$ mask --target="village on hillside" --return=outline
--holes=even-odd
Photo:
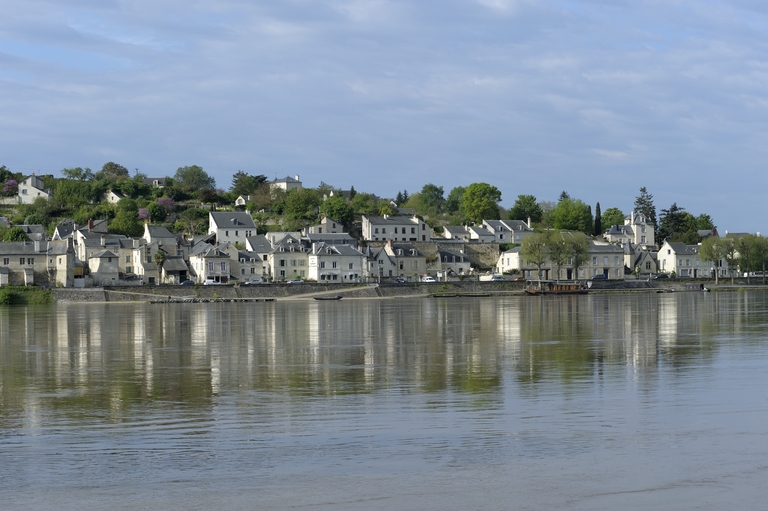
[[[86,287],[161,285],[249,285],[278,282],[360,283],[372,280],[427,281],[501,276],[505,280],[551,279],[555,280],[683,278],[689,279],[726,277],[742,271],[762,271],[768,253],[761,237],[744,233],[720,235],[710,221],[700,230],[692,222],[686,230],[660,240],[654,209],[649,214],[646,189],[628,215],[612,211],[611,224],[601,228],[599,204],[594,218],[589,208],[587,228],[576,229],[542,221],[541,208],[515,213],[525,218],[512,219],[513,209],[501,220],[498,189],[482,182],[462,189],[463,218],[419,213],[435,188],[442,201],[442,188],[426,185],[417,203],[400,193],[392,200],[325,186],[311,192],[317,201],[295,207],[301,214],[290,213],[291,202],[300,202],[304,189],[298,175],[269,181],[265,177],[236,173],[230,193],[213,190],[213,181],[197,166],[182,191],[182,167],[174,178],[127,177],[127,169],[110,163],[119,176],[94,175],[87,169],[68,169],[67,179],[52,180],[52,176],[6,176],[2,206],[7,215],[0,218],[4,241],[0,243],[0,285]],[[75,218],[54,218],[49,211],[70,203],[78,202]],[[477,189],[485,204],[474,211],[466,197]],[[571,199],[564,193],[561,199],[577,210],[583,203]],[[356,194],[368,201],[367,209],[359,207]],[[45,218],[46,207],[49,213],[47,225],[33,221]],[[194,182],[195,171],[204,181]],[[532,198],[520,195],[519,202]]]

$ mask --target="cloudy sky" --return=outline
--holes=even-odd
[[[659,210],[675,202],[693,214],[709,213],[720,230],[768,233],[766,211],[768,132],[768,2],[757,0],[277,0],[0,0],[0,162],[14,171],[58,174],[62,168],[80,166],[96,170],[109,160],[152,176],[173,175],[179,166],[199,164],[227,190],[237,169],[274,178],[299,174],[306,187],[325,183],[394,197],[398,190],[418,191],[426,182],[441,185],[445,191],[482,180],[502,190],[502,205],[510,208],[518,194],[532,194],[543,200],[556,200],[562,190],[592,205],[630,210],[640,187],[647,186]]]

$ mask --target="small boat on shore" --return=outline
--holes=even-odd
[[[316,300],[321,301],[326,301],[341,300],[343,296],[337,295],[333,295],[335,296],[318,296],[312,297]]]
[[[535,296],[544,295],[579,295],[588,293],[589,289],[586,284],[577,282],[565,282],[547,281],[543,280],[541,281],[527,281],[524,290],[529,295]]]

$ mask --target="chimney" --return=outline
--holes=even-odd
[[[91,232],[94,227],[94,223],[92,218],[89,218],[87,226],[88,230],[88,232]]]
[[[105,236],[103,235],[102,234],[100,238],[101,242],[101,246],[105,246]]]
[[[387,245],[390,249],[392,246],[392,240],[390,239],[388,240],[387,241]]]
[[[527,219],[527,225],[530,230],[531,227],[531,219],[530,215]]]
[[[297,181],[301,180],[298,178],[300,177],[299,174],[295,174],[295,180]]]

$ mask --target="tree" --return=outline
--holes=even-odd
[[[2,194],[5,196],[13,196],[17,194],[18,188],[18,182],[14,179],[9,179],[3,183]]]
[[[724,256],[723,244],[721,243],[722,239],[717,237],[712,236],[703,240],[703,241],[699,250],[699,256],[701,260],[711,262],[714,271],[717,285],[719,279],[719,269],[721,265],[721,261]]]
[[[562,191],[558,199],[558,202],[562,201],[566,199],[570,199],[570,195],[565,191],[566,190]]]
[[[563,235],[561,232],[553,231],[547,238],[547,246],[548,256],[550,260],[554,265],[556,269],[556,280],[559,281],[562,267],[565,266],[568,261],[570,254],[570,248]]]
[[[351,204],[355,213],[363,215],[375,215],[378,210],[375,198],[372,194],[363,192],[361,193],[357,193],[351,201]]]
[[[467,188],[459,186],[452,189],[449,193],[444,204],[444,209],[449,215],[458,214],[463,216],[461,210],[462,198]]]
[[[27,235],[21,227],[12,227],[7,229],[3,235],[2,240],[4,242],[20,242],[29,241],[29,237]]]
[[[155,202],[147,205],[147,210],[149,215],[149,219],[153,222],[162,222],[166,220],[167,216],[167,212],[162,206]]]
[[[116,206],[117,212],[114,219],[109,224],[109,231],[116,234],[122,234],[131,237],[137,237],[142,235],[144,230],[143,225],[139,218],[139,209],[135,200],[128,198],[124,198],[119,201]]]
[[[733,238],[720,238],[723,245],[723,258],[728,266],[731,277],[731,284],[734,284],[734,272],[736,272],[739,255],[736,244],[736,240]]]
[[[244,195],[251,195],[263,183],[267,182],[267,177],[263,175],[250,175],[240,170],[239,170],[233,175],[232,184],[230,191],[237,196]]]
[[[354,211],[351,205],[345,200],[343,196],[339,194],[331,197],[324,201],[320,206],[320,212],[327,217],[335,220],[341,223],[345,226],[350,226],[354,220]]]
[[[299,189],[293,189],[288,191],[285,197],[283,213],[287,220],[292,220],[302,222],[316,220],[319,207],[321,203],[321,198],[317,191],[309,188],[303,188]]]
[[[593,231],[593,221],[589,206],[580,200],[568,198],[563,198],[555,207],[551,214],[552,225],[557,229],[582,232],[590,235]]]
[[[473,183],[468,186],[462,196],[461,202],[464,214],[468,220],[479,223],[486,219],[499,219],[499,203],[501,199],[501,192],[494,186],[482,182],[480,183]]]
[[[686,222],[685,209],[678,206],[675,201],[668,209],[662,209],[660,218],[660,222],[658,231],[660,240],[669,239],[671,242],[676,235],[680,235],[686,231]]]
[[[112,162],[106,162],[103,166],[100,172],[95,175],[95,179],[105,179],[109,181],[115,181],[121,179],[128,179],[130,175],[127,168],[119,164]]]
[[[521,245],[520,254],[524,261],[528,264],[536,266],[538,271],[538,279],[541,280],[542,268],[547,257],[547,236],[541,233],[534,233],[524,238]]]
[[[537,223],[541,222],[543,216],[543,212],[534,195],[519,195],[512,208],[508,212],[507,217],[512,220],[516,220],[527,221],[529,218],[533,223]]]
[[[175,202],[172,198],[168,197],[162,197],[157,200],[157,204],[168,214],[175,211],[176,206]]]
[[[203,234],[208,228],[209,212],[204,209],[198,208],[190,208],[183,211],[178,215],[178,219],[175,225],[175,229],[179,231],[183,231],[190,235],[199,234]]]
[[[420,192],[421,206],[419,213],[434,216],[443,212],[445,203],[443,187],[439,187],[433,184],[425,184]]]
[[[202,167],[195,165],[178,168],[174,176],[175,185],[184,191],[189,192],[205,189],[215,189],[215,179],[207,174]]]
[[[85,181],[94,179],[94,175],[90,168],[85,168],[78,167],[74,168],[66,168],[61,171],[62,174],[66,179]]]
[[[162,276],[162,268],[166,260],[166,253],[162,249],[158,249],[154,254],[153,259],[154,263],[158,266],[158,274]]]
[[[602,225],[602,218],[601,213],[600,204],[599,201],[596,205],[594,221],[594,236],[600,236],[603,234]]]
[[[713,231],[716,227],[713,222],[712,218],[707,214],[701,214],[695,217],[696,229],[699,230],[706,230]]]
[[[608,228],[615,225],[624,225],[624,220],[626,216],[621,210],[615,207],[607,208],[602,215],[602,224]]]
[[[570,251],[570,255],[574,269],[574,280],[578,280],[579,270],[588,260],[589,256],[590,241],[584,233],[579,232],[571,233],[571,235],[567,240]]]
[[[647,192],[646,188],[642,187],[640,190],[640,195],[636,199],[634,203],[634,211],[637,212],[642,213],[654,227],[654,229],[658,226],[656,214],[656,209],[653,203],[653,196]]]

